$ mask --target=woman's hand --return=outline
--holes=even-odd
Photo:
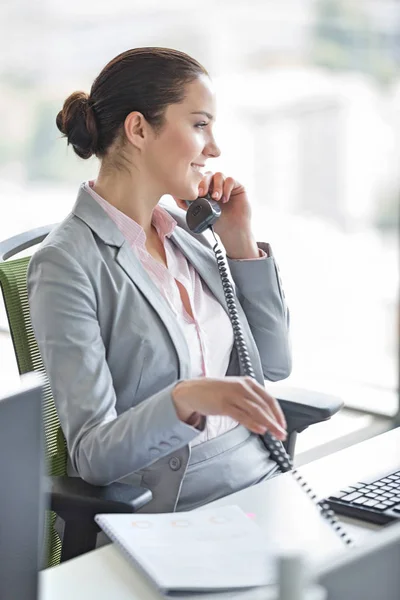
[[[191,422],[195,414],[204,416],[211,415],[229,416],[237,421],[256,434],[263,434],[268,430],[280,440],[286,439],[286,422],[282,411],[276,399],[271,396],[257,381],[249,377],[235,377],[213,378],[202,377],[183,381],[178,383],[173,390],[172,397],[178,417],[184,422]]]
[[[213,227],[215,232],[219,235],[229,258],[259,258],[258,248],[251,230],[251,206],[244,186],[231,177],[226,177],[220,172],[214,173],[207,171],[199,185],[199,198],[210,193],[213,200],[220,202],[222,214]],[[173,198],[180,208],[187,210],[184,200]]]

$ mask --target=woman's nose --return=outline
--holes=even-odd
[[[214,139],[206,146],[204,153],[207,157],[216,158],[221,155],[221,151]]]

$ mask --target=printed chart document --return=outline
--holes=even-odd
[[[274,583],[275,577],[275,560],[268,552],[265,538],[259,526],[237,506],[225,506],[207,510],[178,513],[156,514],[100,514],[94,518],[112,541],[164,592],[175,591],[206,591],[247,588]]]

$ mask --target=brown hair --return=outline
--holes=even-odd
[[[146,47],[129,50],[119,55],[107,64],[95,80],[89,95],[81,91],[74,92],[65,101],[62,109],[58,114],[56,120],[57,126],[80,157],[86,159],[94,154],[100,158],[104,157],[120,130],[128,114],[133,111],[141,112],[146,119],[158,132],[164,123],[164,112],[168,105],[184,101],[185,85],[193,81],[201,75],[208,75],[207,71],[194,59],[182,52],[166,48]]]

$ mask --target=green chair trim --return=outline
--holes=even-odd
[[[66,445],[61,430],[51,390],[31,324],[27,288],[27,273],[30,257],[25,257],[0,263],[0,284],[3,294],[6,311],[19,372],[21,374],[33,371],[37,371],[43,374],[45,378],[43,405],[43,416],[47,469],[49,475],[54,476],[66,475],[67,454]],[[61,552],[61,542],[54,528],[55,513],[48,511],[46,517],[47,545],[47,566],[54,566],[60,562]]]

